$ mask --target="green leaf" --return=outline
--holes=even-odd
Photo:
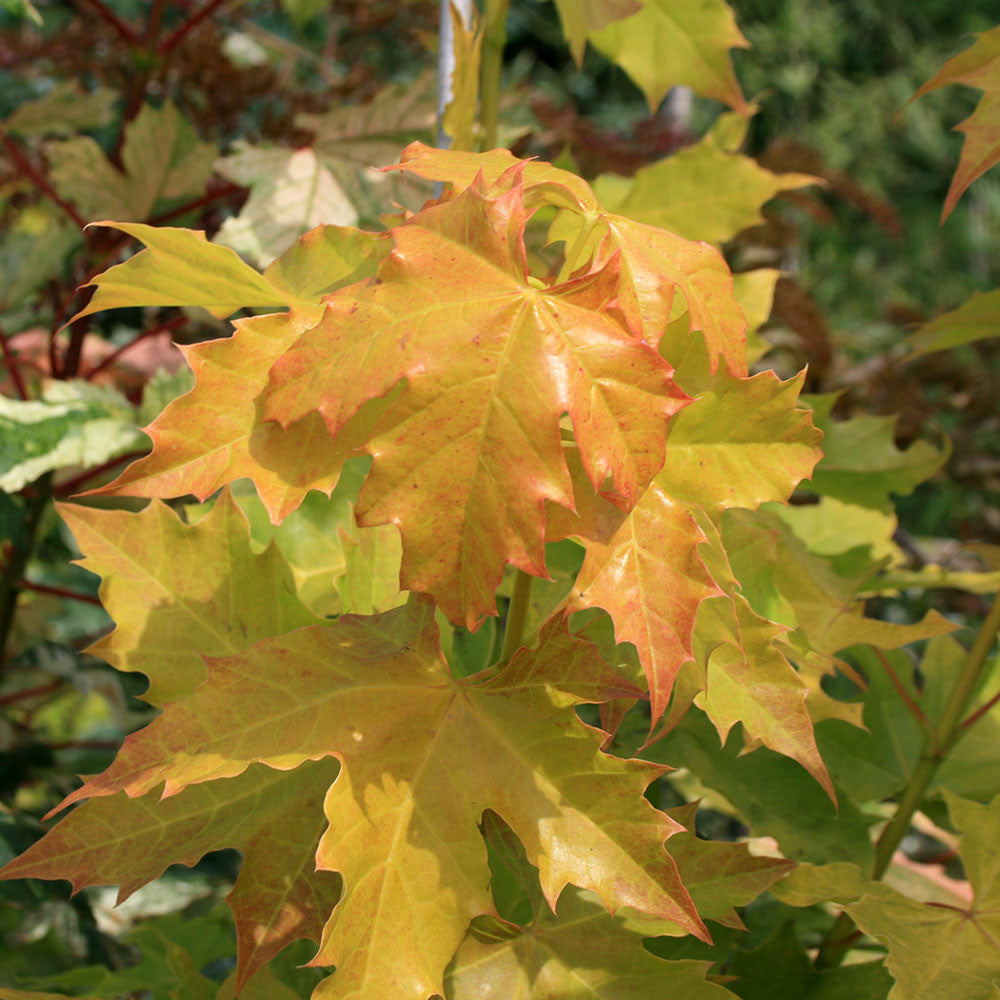
[[[40,204],[28,205],[10,219],[0,237],[0,309],[9,310],[19,305],[48,280],[60,277],[70,255],[82,242],[82,236],[78,228],[52,209]]]
[[[224,656],[244,649],[257,639],[319,621],[297,601],[290,568],[274,546],[257,555],[251,550],[246,520],[227,491],[204,518],[194,525],[185,525],[169,507],[157,501],[138,514],[63,504],[58,510],[86,555],[85,566],[102,577],[101,599],[117,628],[89,648],[121,671],[143,671],[151,682],[144,698],[159,706],[189,694],[206,675],[202,655]]]
[[[96,466],[115,456],[143,446],[147,439],[137,426],[134,408],[114,390],[80,381],[48,383],[40,400],[23,401],[0,396],[0,489],[14,493],[48,471],[73,466]]]
[[[75,204],[83,215],[92,220],[111,219],[120,222],[140,222],[148,219],[158,206],[170,206],[201,194],[212,172],[217,154],[215,146],[200,141],[192,127],[169,100],[158,110],[147,104],[126,128],[122,154],[123,173],[111,164],[98,144],[89,137],[79,136],[51,144],[48,153],[51,166],[51,178],[60,195]]]
[[[747,105],[734,74],[728,51],[731,47],[746,47],[748,43],[738,29],[731,8],[722,0],[643,0],[642,10],[622,20],[617,20],[589,36],[592,44],[609,58],[623,67],[641,89],[654,113],[670,87],[681,85],[691,87],[696,93],[719,100],[740,112],[747,112]]]
[[[947,349],[986,338],[1000,336],[1000,288],[986,293],[977,293],[961,306],[924,324],[907,338],[906,343],[911,350],[910,358]]]
[[[581,65],[584,49],[588,35],[605,27],[613,22],[630,16],[642,9],[641,0],[555,0],[563,31],[577,65]]]
[[[277,288],[242,261],[232,249],[208,242],[204,232],[185,229],[103,221],[97,224],[118,229],[143,243],[147,248],[95,277],[92,282],[95,292],[89,303],[73,319],[105,310],[133,306],[199,306],[221,319],[242,308],[275,308],[296,301],[287,284]]]
[[[57,80],[46,94],[35,99],[22,102],[4,121],[4,127],[7,132],[27,136],[65,136],[102,127],[111,121],[117,96],[113,90],[101,87],[91,91],[84,91],[78,82],[69,80]]]
[[[961,83],[985,92],[972,115],[955,128],[966,135],[959,164],[946,198],[942,215],[942,222],[947,218],[968,186],[1000,160],[1000,58],[1000,25],[977,35],[974,44],[948,61],[934,77],[923,85],[910,99],[910,102],[948,83]]]
[[[778,997],[800,1000],[884,1000],[893,980],[879,961],[850,965],[840,968],[817,971],[805,949],[797,937],[792,922],[786,922],[764,945],[752,951],[737,950],[728,971],[737,978],[728,985],[743,1000],[774,1000]]]
[[[235,151],[216,163],[216,172],[237,184],[250,188],[250,196],[238,215],[226,219],[213,241],[229,247],[258,267],[267,267],[303,234],[322,224],[349,226],[357,222],[357,212],[332,174],[321,164],[311,147],[295,150],[272,146],[253,146],[243,142],[237,144]]]
[[[319,941],[322,929],[340,894],[339,878],[315,869],[315,850],[326,823],[321,810],[324,796],[340,767],[333,758],[304,764],[289,775],[256,764],[233,781],[202,783],[164,800],[155,791],[134,800],[123,793],[85,802],[1,872],[3,878],[70,879],[74,892],[87,885],[119,884],[118,905],[136,890],[161,875],[169,864],[195,865],[206,853],[231,847],[243,854],[240,878],[227,899],[236,919],[239,965],[238,986],[292,941],[304,937]],[[285,839],[278,855],[267,844],[281,828],[295,828],[297,837]]]
[[[65,801],[124,791],[137,797],[163,783],[168,799],[190,785],[239,776],[255,761],[288,773],[304,761],[337,755],[342,771],[325,798],[329,827],[316,854],[319,869],[341,871],[345,892],[326,929],[317,963],[339,966],[328,995],[380,998],[390,994],[418,998],[442,991],[441,977],[471,918],[493,910],[486,887],[486,853],[476,830],[484,808],[496,810],[523,842],[551,906],[570,881],[597,892],[606,906],[626,906],[706,936],[662,842],[680,826],[645,802],[642,792],[660,769],[640,762],[618,760],[600,752],[602,734],[580,724],[574,705],[637,694],[603,663],[592,644],[570,637],[558,619],[547,628],[536,651],[521,650],[497,675],[453,680],[441,655],[429,602],[412,600],[406,607],[375,617],[344,616],[328,626],[302,629],[257,644],[244,655],[210,660],[209,680],[128,740],[116,763]]]
[[[37,25],[42,25],[42,19],[36,8],[31,0],[0,0],[0,5],[11,13],[18,16],[25,17]]]
[[[863,815],[845,795],[839,795],[837,808],[818,783],[795,762],[763,747],[742,756],[743,740],[732,734],[723,748],[711,723],[700,711],[689,711],[674,730],[641,752],[642,757],[676,767],[687,767],[704,785],[720,793],[757,836],[774,836],[786,858],[823,864],[836,861],[850,861],[863,867],[870,865],[873,853],[868,829],[875,820]],[[820,723],[818,731],[834,723]]]
[[[940,450],[925,441],[918,441],[902,452],[894,444],[895,416],[858,416],[842,421],[833,420],[830,413],[836,396],[828,396],[804,397],[802,401],[813,407],[815,424],[824,432],[823,444],[824,458],[816,468],[809,486],[813,491],[849,503],[884,510],[889,503],[890,494],[905,495],[940,469],[948,458],[950,445]]]
[[[528,929],[489,918],[476,920],[456,953],[445,980],[446,1000],[481,1000],[488,997],[557,997],[561,1000],[618,1000],[625,997],[648,1000],[669,996],[673,1000],[726,1000],[733,997],[728,990],[704,979],[711,963],[691,961],[667,961],[655,957],[643,948],[641,935],[629,931],[622,919],[610,916],[592,894],[569,889],[560,896],[556,915],[541,915]]]
[[[862,930],[888,946],[886,965],[897,983],[889,996],[894,1000],[996,1000],[1000,983],[1000,863],[995,846],[1000,840],[1000,795],[985,805],[944,792],[953,825],[963,833],[957,849],[975,896],[966,911],[956,906],[933,906],[910,900],[885,884],[875,883],[861,900],[846,907],[849,913]]]
[[[609,210],[638,221],[663,228],[686,238],[719,244],[728,241],[743,229],[763,222],[760,207],[780,192],[822,182],[808,175],[793,173],[775,174],[761,167],[748,157],[721,149],[710,132],[701,141],[657,162],[641,168],[626,184],[617,183],[608,191],[609,184],[603,175],[594,182],[595,194]]]
[[[331,0],[281,0],[283,9],[289,15],[297,29],[301,30],[314,18],[331,7]]]

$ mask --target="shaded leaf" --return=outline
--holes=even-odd
[[[906,495],[940,469],[947,459],[950,447],[939,450],[926,441],[917,441],[904,451],[898,450],[893,439],[897,417],[859,416],[842,421],[834,421],[830,414],[836,396],[802,397],[814,410],[814,422],[823,432],[823,458],[812,476],[811,490],[846,502],[885,510],[891,494]]]
[[[912,901],[884,884],[874,884],[862,899],[846,908],[860,928],[888,946],[886,965],[897,983],[889,995],[892,1000],[907,1000],[919,997],[925,1000],[995,1000],[1000,982],[1000,863],[995,846],[1000,840],[1000,795],[985,805],[944,793],[953,824],[963,833],[957,849],[976,896],[966,911],[957,906],[933,906]]]
[[[303,234],[321,225],[352,226],[357,220],[357,212],[331,173],[321,163],[311,148],[294,150],[282,147],[252,146],[243,142],[231,153],[216,163],[215,170],[231,181],[250,189],[250,196],[238,214],[226,219],[214,238],[214,242],[230,247],[262,269],[270,264]]]
[[[126,126],[121,155],[123,172],[112,165],[97,142],[86,136],[78,136],[49,145],[48,155],[51,165],[51,178],[60,195],[77,205],[81,213],[90,219],[113,219],[120,222],[140,222],[148,219],[157,205],[172,204],[201,194],[212,172],[217,154],[215,146],[200,141],[193,128],[169,100],[159,110],[145,104],[135,119]]]
[[[44,388],[41,399],[24,401],[0,395],[0,489],[13,494],[48,471],[73,466],[96,466],[115,456],[144,445],[147,439],[136,425],[135,409],[122,397],[108,386],[96,386],[81,380],[50,382]]]
[[[1000,288],[989,292],[973,294],[963,305],[924,324],[907,338],[906,343],[910,350],[909,358],[948,349],[985,338],[1000,336]]]
[[[107,124],[113,115],[116,96],[114,90],[103,88],[85,92],[77,81],[67,80],[57,80],[48,92],[38,98],[21,102],[3,123],[7,132],[27,136],[71,135],[77,132],[95,129]]]
[[[134,800],[123,793],[85,802],[0,873],[0,878],[69,878],[75,892],[87,885],[118,884],[118,904],[141,886],[160,876],[169,864],[195,865],[207,852],[234,847],[244,854],[240,877],[228,899],[238,926],[239,986],[293,940],[306,936],[318,942],[324,925],[339,896],[339,879],[315,869],[315,850],[326,823],[322,811],[323,797],[340,769],[333,759],[306,763],[289,774],[256,765],[232,781],[198,784],[171,798],[161,799],[156,791]]]
[[[833,969],[817,971],[805,949],[798,940],[792,922],[787,922],[762,946],[752,951],[737,950],[729,969],[736,978],[730,985],[730,989],[743,1000],[772,1000],[777,997],[793,997],[797,1000],[884,1000],[891,983],[891,978],[880,962],[866,962]]]

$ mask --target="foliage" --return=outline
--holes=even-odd
[[[611,58],[654,106],[677,84],[728,106],[698,140],[652,163],[590,171],[475,145],[504,128],[495,107],[507,3],[491,1],[455,45],[460,83],[440,119],[453,141],[434,149],[428,76],[389,80],[383,64],[331,76],[324,60],[376,48],[394,16],[429,42],[436,4],[290,2],[233,9],[211,0],[196,9],[154,2],[140,28],[138,4],[93,4],[94,18],[17,4],[2,27],[37,57],[14,73],[21,99],[4,110],[4,394],[0,396],[0,603],[4,771],[0,839],[4,901],[0,998],[137,996],[210,998],[727,997],[989,998],[1000,981],[995,925],[1000,602],[985,605],[1000,572],[997,547],[985,545],[937,571],[898,524],[894,506],[947,466],[948,440],[900,442],[893,416],[845,412],[834,386],[773,360],[764,326],[782,281],[774,267],[744,268],[765,202],[833,184],[827,171],[770,169],[741,152],[755,109],[741,92],[729,51],[747,44],[723,0],[601,0],[553,7],[577,63]],[[929,82],[988,83],[947,208],[989,163],[969,159],[997,128],[991,82],[969,69],[996,28]],[[992,337],[989,291],[913,334],[912,356]],[[68,81],[53,64],[81,36],[113,55]],[[916,828],[951,868],[923,864],[903,837]],[[73,900],[41,880],[70,882]]]

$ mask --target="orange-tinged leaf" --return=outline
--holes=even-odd
[[[297,601],[292,571],[273,543],[258,555],[251,550],[248,523],[227,489],[205,517],[193,525],[185,525],[171,508],[156,501],[140,513],[99,509],[63,504],[57,508],[85,555],[84,566],[103,578],[99,596],[117,628],[88,649],[122,671],[142,671],[151,681],[144,698],[159,706],[190,694],[206,675],[201,654],[225,656],[245,649],[258,639],[321,621]]]
[[[935,76],[921,87],[909,101],[914,100],[946,84],[961,83],[985,92],[972,115],[955,128],[966,135],[959,164],[946,198],[942,214],[942,222],[948,217],[969,185],[1000,161],[1000,25],[977,35],[974,44],[948,61]]]
[[[590,33],[605,27],[609,24],[638,12],[642,6],[640,0],[555,0],[564,34],[577,64],[581,64],[587,38]]]
[[[314,414],[287,430],[263,417],[261,395],[266,386],[269,366],[316,321],[312,314],[298,311],[238,321],[233,337],[188,347],[184,353],[196,377],[195,389],[172,402],[146,431],[155,443],[151,454],[130,465],[116,480],[94,493],[147,497],[193,495],[202,501],[226,484],[243,477],[251,478],[273,521],[277,523],[298,506],[310,488],[329,494],[336,484],[344,461],[364,443],[365,435],[357,432],[368,427],[385,403],[381,401],[359,416],[335,444],[319,416]]]
[[[661,769],[635,760],[617,760],[600,752],[602,734],[579,723],[573,705],[638,694],[600,659],[593,645],[568,635],[560,618],[545,628],[538,651],[521,650],[498,674],[454,680],[441,656],[430,602],[412,600],[406,607],[369,618],[345,616],[329,626],[308,628],[260,642],[243,655],[208,660],[209,678],[193,695],[170,706],[150,726],[129,738],[115,763],[103,775],[90,779],[65,802],[123,791],[138,797],[162,784],[168,797],[194,784],[241,775],[254,761],[288,771],[305,761],[335,755],[343,765],[324,805],[330,824],[316,855],[320,869],[341,871],[345,892],[326,929],[316,964],[337,964],[339,972],[315,996],[423,999],[442,990],[441,977],[471,918],[491,911],[485,849],[476,829],[485,808],[494,810],[513,830],[540,871],[541,888],[553,907],[567,883],[594,890],[611,910],[625,905],[705,938],[706,934],[662,842],[681,827],[648,804],[641,793]]]
[[[319,411],[337,444],[347,423],[367,401],[381,398],[406,378],[406,388],[367,446],[375,461],[357,502],[359,524],[397,523],[403,538],[402,587],[431,593],[451,620],[473,626],[495,610],[494,593],[506,562],[535,575],[544,575],[544,499],[570,506],[573,498],[560,442],[559,419],[568,412],[590,482],[623,507],[631,507],[662,463],[667,420],[687,399],[672,385],[670,366],[604,310],[615,291],[614,260],[600,270],[542,290],[528,282],[522,237],[525,218],[520,184],[496,194],[479,182],[451,200],[427,209],[392,232],[396,246],[373,285],[351,287],[329,299],[324,317],[273,364],[264,415],[290,427]]]
[[[703,600],[721,593],[696,552],[705,537],[683,505],[673,500],[657,482],[650,486],[632,511],[625,513],[603,500],[578,478],[577,515],[552,512],[550,522],[551,538],[571,535],[586,541],[587,555],[574,587],[573,608],[600,607],[612,614],[617,642],[632,642],[636,647],[647,678],[653,724],[666,709],[677,672],[692,655],[691,639],[698,607]]]
[[[565,210],[555,238],[569,242],[573,268],[599,268],[620,253],[619,303],[635,335],[657,344],[674,312],[676,291],[680,291],[686,303],[691,331],[701,331],[708,346],[712,372],[721,357],[734,375],[746,374],[746,321],[734,297],[732,276],[720,252],[706,244],[692,242],[661,229],[602,210],[588,184],[577,176],[543,163],[528,162],[524,167],[525,204],[531,209],[550,204]],[[479,154],[434,150],[415,142],[404,151],[396,168],[412,172],[424,178],[454,184],[459,190],[471,185],[481,170],[487,183],[493,183],[519,162],[506,149]]]
[[[240,876],[228,900],[236,919],[240,985],[293,940],[306,937],[319,941],[323,926],[339,896],[339,881],[329,872],[316,872],[315,851],[325,824],[322,808],[324,795],[339,771],[337,762],[328,758],[283,773],[257,764],[232,781],[203,783],[163,800],[154,791],[134,800],[123,793],[86,802],[0,872],[0,878],[68,879],[75,892],[87,885],[119,884],[119,903],[174,864],[195,865],[207,852],[233,847],[244,854]]]
[[[616,21],[589,35],[591,43],[609,58],[623,67],[642,91],[654,113],[670,87],[681,85],[691,87],[696,93],[722,101],[738,111],[745,113],[748,109],[731,64],[729,48],[747,47],[748,43],[737,27],[732,10],[723,0],[644,0],[642,9],[630,17]]]

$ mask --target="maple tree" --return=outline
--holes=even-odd
[[[147,677],[143,700],[160,710],[48,814],[75,807],[0,870],[0,879],[66,879],[74,888],[115,884],[120,903],[176,864],[194,866],[209,852],[238,849],[243,863],[227,900],[235,926],[235,966],[214,975],[211,962],[233,957],[215,914],[147,921],[130,932],[139,964],[19,978],[0,1000],[63,995],[364,998],[759,996],[779,967],[802,996],[990,997],[1000,979],[993,844],[1000,828],[1000,797],[988,747],[997,727],[999,602],[992,605],[968,650],[938,611],[908,622],[870,616],[866,596],[936,583],[901,566],[890,503],[936,473],[948,455],[927,441],[897,449],[891,417],[834,418],[834,394],[803,394],[805,372],[779,377],[756,338],[779,276],[770,268],[734,276],[720,246],[757,221],[770,197],[817,182],[802,172],[773,173],[738,152],[750,113],[728,55],[745,42],[723,0],[561,0],[556,5],[575,59],[589,42],[624,68],[654,108],[671,85],[685,85],[732,108],[702,140],[627,179],[608,172],[590,182],[566,168],[477,142],[497,132],[498,60],[484,55],[478,123],[479,32],[502,36],[506,4],[486,3],[482,27],[455,20],[449,144],[395,143],[396,162],[373,164],[425,111],[381,94],[358,112],[302,116],[317,142],[301,150],[245,143],[221,157],[169,101],[156,110],[139,97],[112,156],[86,134],[48,142],[49,174],[27,163],[50,204],[102,236],[102,263],[81,274],[90,292],[62,303],[48,346],[50,382],[36,388],[3,338],[13,397],[0,397],[0,419],[20,434],[0,470],[2,488],[21,492],[32,534],[56,483],[84,496],[57,506],[115,626],[88,648],[121,672]],[[110,311],[197,310],[232,327],[183,348],[193,378],[167,389],[142,441],[135,407],[117,392],[72,380],[111,368],[115,355],[84,365],[89,322]],[[908,896],[881,881],[920,808],[958,829],[969,895]],[[989,334],[991,292],[913,334],[913,352],[944,349]],[[770,892],[766,905],[813,915],[814,964],[794,932],[745,950],[747,909]],[[758,838],[756,847],[698,837],[700,795],[728,805]],[[989,34],[929,84],[987,82]],[[212,232],[169,225],[244,188],[250,196]],[[32,545],[4,557],[5,645]],[[4,121],[9,156],[27,162],[18,142],[44,117],[28,103]],[[987,567],[950,582],[989,594],[1000,576],[995,550],[983,547]],[[210,3],[163,34],[153,51],[167,55],[217,5]],[[989,163],[964,153],[952,203]],[[380,226],[366,204],[374,186],[399,198]],[[136,334],[130,346],[180,328],[182,313]],[[109,11],[111,29],[139,44],[135,29]],[[663,791],[675,777],[690,794],[673,806]],[[304,24],[314,7],[288,1],[287,13]],[[919,672],[903,647],[922,642]]]

